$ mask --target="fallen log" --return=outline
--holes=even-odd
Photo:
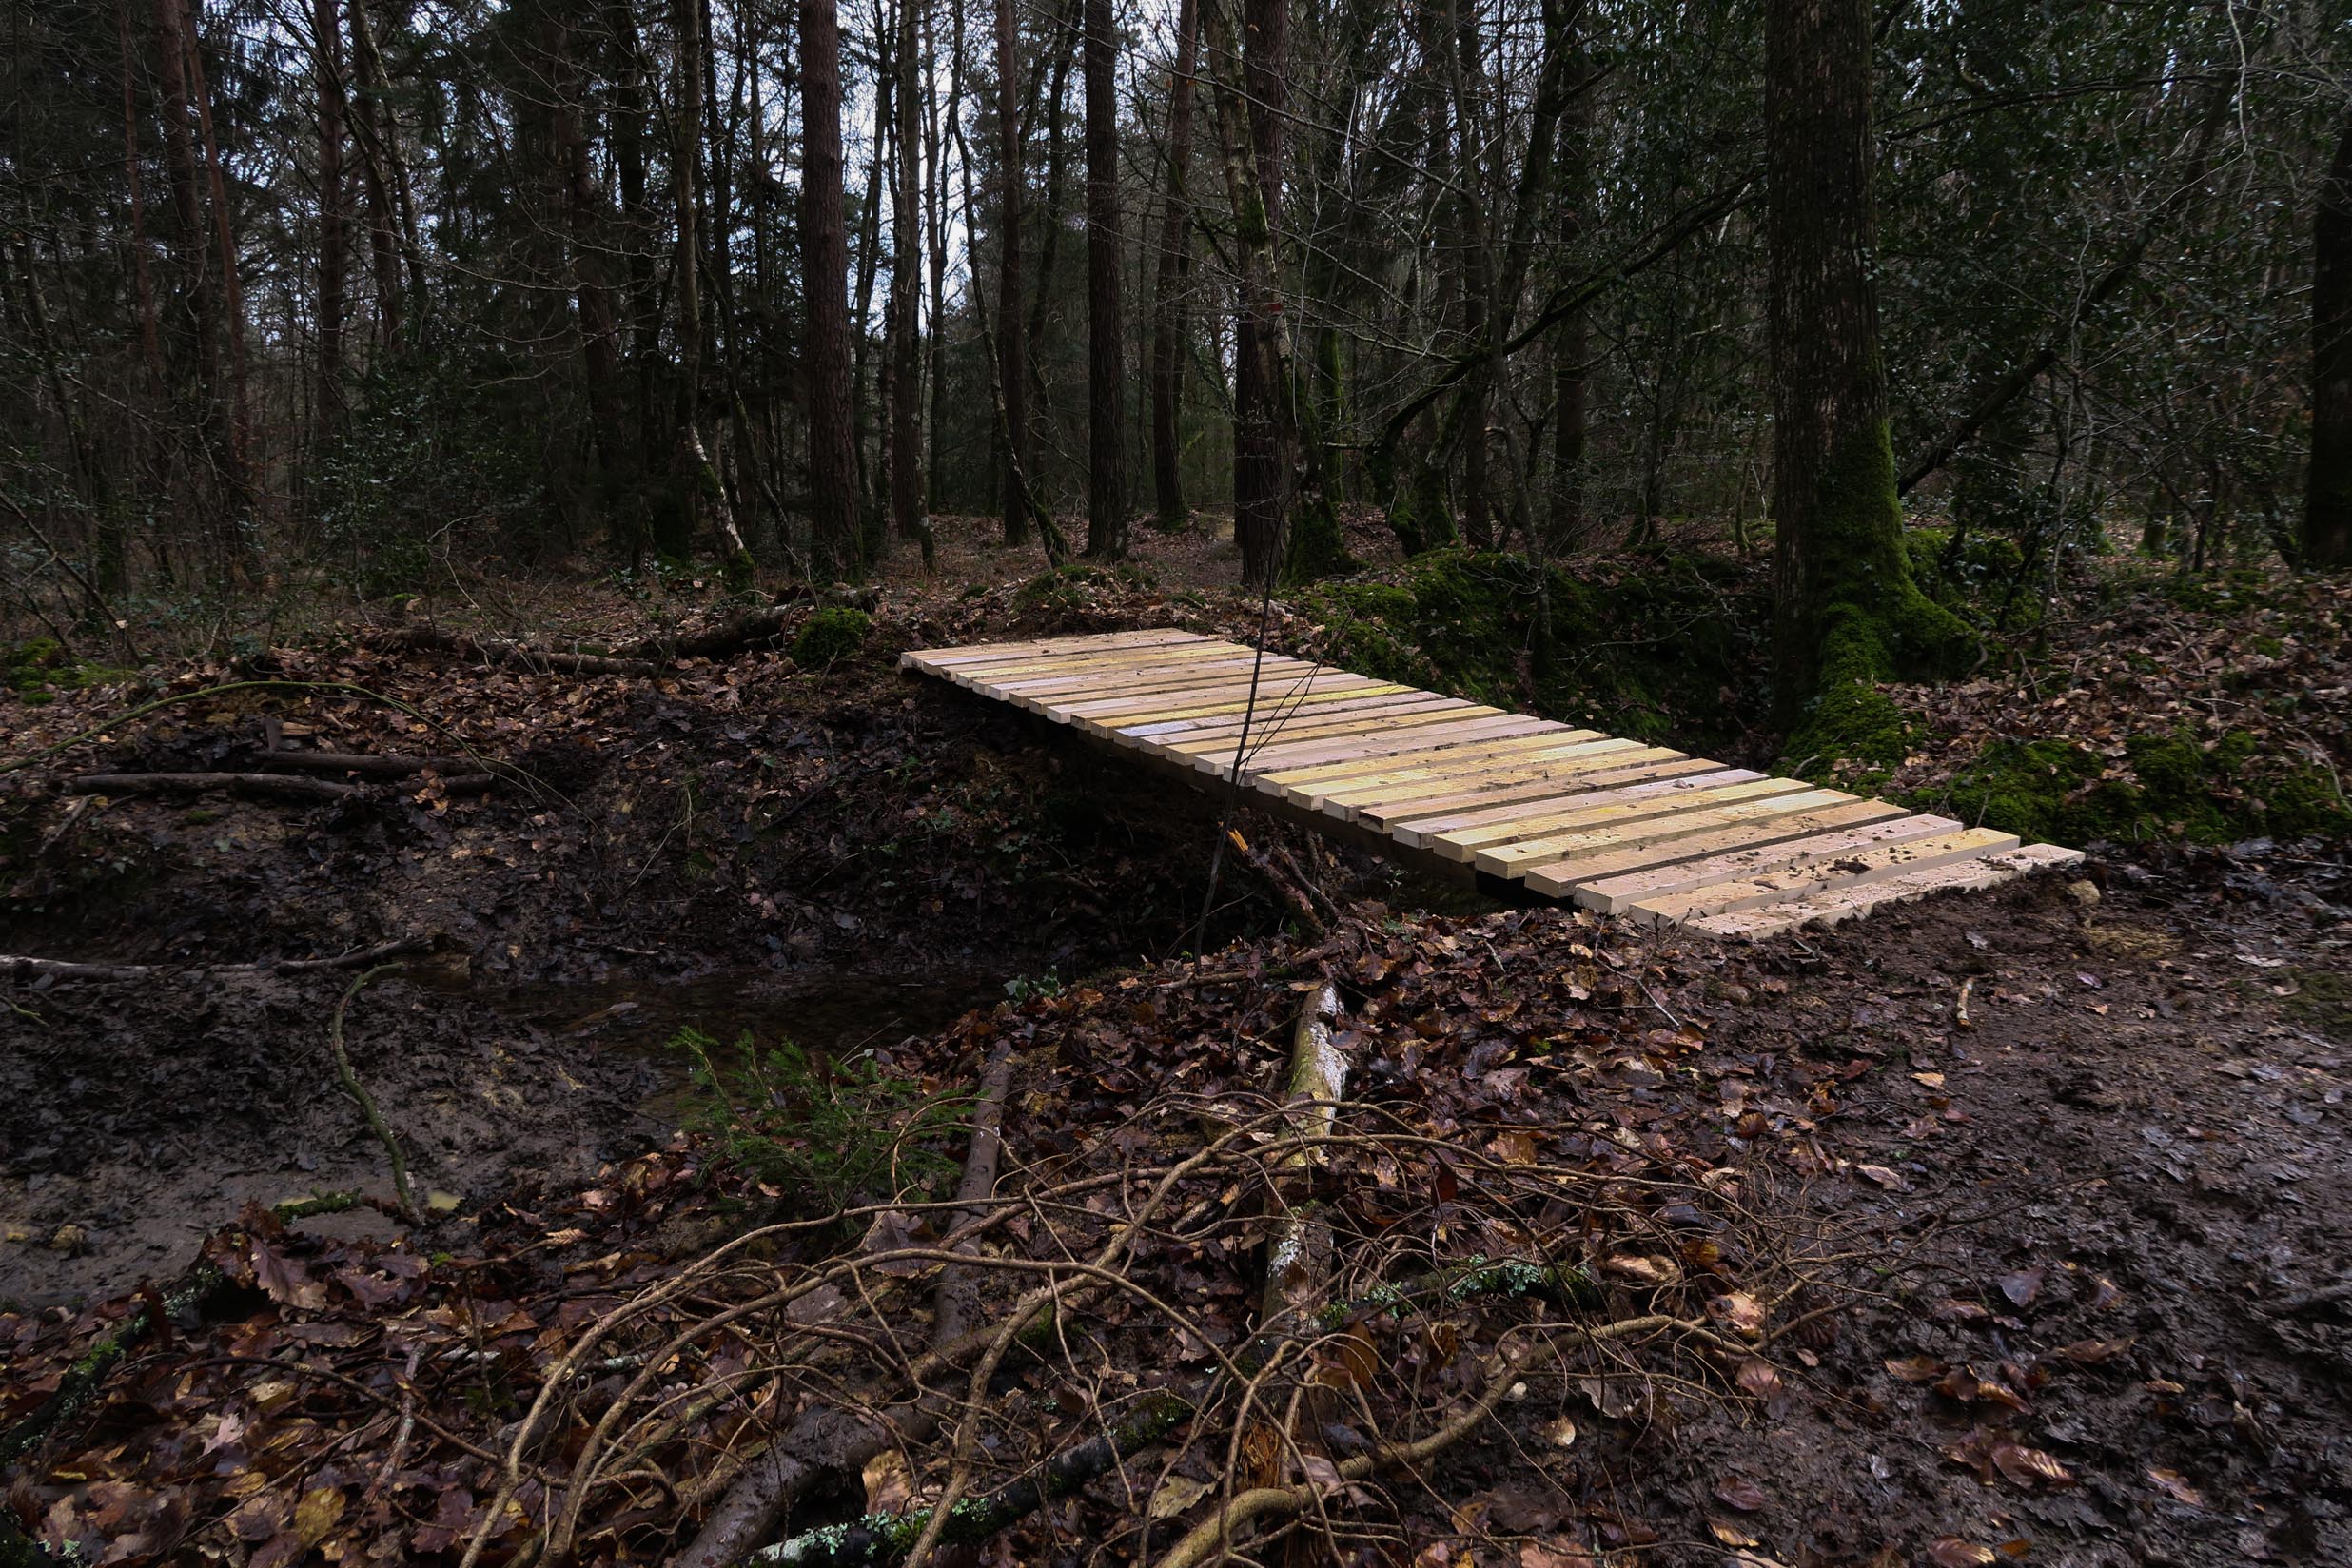
[[[944,1416],[944,1405],[927,1395],[884,1412],[842,1410],[820,1406],[804,1413],[775,1444],[751,1461],[706,1517],[694,1541],[672,1562],[672,1568],[720,1568],[741,1560],[780,1528],[801,1495],[824,1474],[853,1473],[892,1443],[921,1441]],[[999,1052],[990,1062],[974,1107],[972,1139],[956,1193],[959,1207],[948,1221],[951,1231],[975,1219],[994,1188],[1001,1154],[1001,1115],[1012,1070],[1009,1052]],[[934,1298],[933,1356],[993,1338],[995,1330],[975,1331],[969,1326],[978,1308],[977,1288],[970,1268],[951,1266],[943,1270]],[[976,1250],[974,1244],[965,1243],[957,1252]]]
[[[369,778],[384,779],[402,778],[431,770],[446,778],[466,775],[469,770],[479,771],[480,763],[459,757],[270,750],[258,755],[257,763],[262,769],[273,771],[351,774]]]
[[[480,662],[569,674],[641,676],[655,675],[659,666],[650,658],[552,651],[507,639],[480,640],[436,627],[415,626],[398,629],[382,639],[391,648],[442,653]]]
[[[197,793],[218,791],[300,799],[333,800],[348,797],[359,790],[359,785],[290,774],[264,773],[149,773],[84,774],[63,781],[61,792],[69,794],[107,794],[156,792]]]
[[[24,976],[91,980],[136,980],[198,972],[220,976],[253,974],[291,975],[362,968],[396,958],[436,951],[446,940],[445,933],[434,932],[425,935],[397,938],[336,957],[216,966],[124,965],[76,962],[0,953],[0,977],[14,979]]]

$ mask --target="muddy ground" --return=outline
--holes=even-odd
[[[845,1049],[927,1035],[1026,976],[1068,979],[1188,948],[1215,804],[1180,798],[1003,713],[891,671],[893,646],[994,631],[1091,630],[1083,604],[1031,617],[947,597],[883,620],[874,650],[846,667],[804,671],[774,652],[651,680],[480,670],[345,641],[186,672],[185,687],[257,679],[344,683],[369,692],[241,693],[185,705],[7,782],[0,952],[162,967],[136,981],[15,979],[0,1001],[0,1299],[38,1307],[167,1276],[246,1199],[382,1183],[382,1157],[329,1073],[324,1029],[347,976],[219,974],[218,966],[333,955],[402,934],[445,932],[448,951],[427,976],[380,979],[351,1006],[351,1053],[429,1187],[477,1206],[517,1181],[559,1191],[662,1139],[676,1116],[678,1060],[660,1044],[681,1024]],[[2352,1561],[2352,873],[2336,852],[2252,845],[2234,853],[2111,852],[2092,862],[2093,903],[2053,880],[1902,910],[1833,933],[1735,951],[1675,944],[1662,1007],[1704,1027],[1710,1069],[1686,1081],[1630,1066],[1587,1099],[1622,1127],[1710,1111],[1735,1147],[1755,1113],[1801,1133],[1758,1201],[1873,1238],[1872,1290],[1824,1318],[1776,1394],[1666,1409],[1591,1390],[1587,1441],[1559,1449],[1525,1431],[1449,1457],[1436,1477],[1468,1545],[1417,1547],[1416,1561],[1550,1563],[1646,1546],[1653,1561],[2176,1563]],[[47,792],[60,772],[230,765],[265,741],[266,715],[288,745],[386,752],[470,746],[518,769],[516,784],[454,795],[427,777],[326,804],[128,794],[72,809]],[[1380,865],[1289,840],[1333,897],[1424,901]],[[1230,872],[1210,946],[1276,931],[1284,911],[1267,889]],[[88,695],[12,722],[40,744],[122,709]],[[1743,1102],[1725,1082],[1781,1083],[1789,1062],[1830,1063],[1811,1097]],[[1235,604],[1175,606],[1211,627]]]

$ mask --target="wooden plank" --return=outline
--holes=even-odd
[[[958,671],[946,677],[971,690],[1007,699],[1025,695],[1075,696],[1078,700],[1125,689],[1128,680],[1149,680],[1156,684],[1205,683],[1219,673],[1246,680],[1254,663],[1203,652],[1185,658],[1164,658],[1155,655],[1138,662],[1138,656],[1073,664],[1063,660],[1001,669]],[[1332,668],[1286,660],[1270,668],[1303,673]],[[1057,694],[1027,691],[1055,680],[1079,682]]]
[[[1566,733],[1567,726],[1508,714],[1410,735],[1368,735],[1360,746],[1338,741],[1297,747],[1282,747],[1258,759],[1251,772],[1254,776],[1264,776],[1294,767],[1352,760],[1509,736]]]
[[[1444,858],[1471,860],[1480,870],[1499,875],[1515,875],[1519,867],[1557,857],[1550,847],[1560,839],[1663,817],[1692,814],[1769,798],[1806,793],[1803,783],[1787,779],[1762,778],[1677,794],[1660,792],[1560,816],[1551,823],[1506,830],[1474,830],[1468,834],[1434,835],[1426,842]]]
[[[1336,724],[1419,717],[1441,713],[1468,716],[1499,711],[1409,690],[1307,706],[1261,707],[1250,715],[1219,715],[1113,728],[1114,737],[1130,744],[1213,740],[1230,744],[1246,736],[1253,747],[1278,736],[1292,740]]]
[[[1595,786],[1592,773],[1570,776],[1551,799],[1428,811],[1416,811],[1384,818],[1384,825],[1403,843],[1439,833],[1475,842],[1478,831],[1554,817],[1594,806],[1657,794],[1707,789],[1757,780],[1767,775],[1693,757],[1690,772]]]
[[[1471,706],[1459,710],[1440,710],[1392,720],[1365,718],[1342,733],[1300,741],[1281,740],[1270,746],[1253,749],[1244,761],[1244,779],[1256,785],[1265,757],[1305,754],[1339,755],[1359,751],[1393,750],[1451,740],[1466,732],[1530,722],[1521,716]],[[1222,774],[1232,760],[1232,745],[1181,740],[1166,743],[1161,754],[1172,758],[1190,758],[1195,766]]]
[[[1514,859],[1508,870],[1496,873],[1515,878],[1525,871],[1553,862],[1573,860],[1591,854],[1668,841],[1757,819],[1819,810],[1851,802],[1858,797],[1833,790],[1812,790],[1795,794],[1773,796],[1701,811],[1597,828],[1512,847],[1526,853]]]
[[[1682,754],[1656,752],[1588,731],[1570,731],[1572,736],[1536,749],[1470,757],[1445,765],[1381,763],[1374,772],[1288,787],[1313,795],[1320,808],[1336,815],[1379,820],[1391,813],[1418,810],[1420,802],[1454,796],[1476,798],[1480,792],[1526,784],[1565,783],[1597,769],[1627,761],[1660,760]]]
[[[1716,936],[1752,939],[1812,927],[1835,925],[1881,908],[1946,892],[1981,890],[2035,871],[2074,864],[2084,858],[2081,852],[2049,845],[2032,845],[1969,862],[1934,868],[1881,883],[1840,889],[1797,901],[1694,919],[1685,928]]]
[[[1402,691],[1385,691],[1380,696],[1367,696],[1327,704],[1313,713],[1296,713],[1284,703],[1260,703],[1255,715],[1210,715],[1201,719],[1159,719],[1151,724],[1119,724],[1116,734],[1124,740],[1170,740],[1181,735],[1191,740],[1204,740],[1211,735],[1228,740],[1248,728],[1251,734],[1273,734],[1293,719],[1315,719],[1338,713],[1399,713],[1434,708],[1466,708],[1462,699],[1407,688]],[[1501,713],[1491,707],[1485,713]]]
[[[1179,644],[1107,650],[1061,650],[1044,654],[1027,654],[1011,659],[975,661],[951,666],[942,673],[952,678],[998,683],[1080,680],[1107,670],[1152,668],[1178,671],[1210,665],[1236,664],[1245,666],[1260,662],[1251,652],[1213,640]]]
[[[1107,653],[1141,648],[1166,648],[1214,643],[1218,640],[1194,633],[1166,629],[1152,631],[1088,635],[911,652],[903,657],[915,667],[930,670],[955,669],[1030,658]]]
[[[1140,691],[1169,688],[1227,675],[1245,676],[1259,667],[1252,659],[1219,657],[1182,662],[1154,662],[1123,669],[1115,677],[1120,691]],[[1083,698],[1102,691],[1105,676],[1092,671],[1077,674],[1060,673],[991,680],[990,684],[1012,699],[1027,703],[1068,697]],[[1265,679],[1294,678],[1299,672],[1334,669],[1302,660],[1268,660],[1261,670]]]
[[[1366,695],[1407,692],[1409,688],[1346,673],[1328,673],[1273,686],[1259,686],[1254,695],[1247,680],[1216,682],[1171,693],[1106,695],[1084,702],[1055,703],[1045,711],[1061,722],[1082,719],[1140,723],[1221,711],[1241,712],[1254,704],[1262,710],[1270,710],[1279,702],[1311,700],[1319,694],[1352,693]]]
[[[1753,876],[1777,874],[1878,846],[1930,837],[1961,829],[1960,822],[1940,816],[1894,814],[1790,839],[1745,839],[1742,847],[1663,864],[1654,863],[1589,879],[1572,889],[1578,906],[1606,913],[1620,912],[1644,898],[1656,898]],[[1773,833],[1773,827],[1726,830],[1728,835]]]
[[[1466,768],[1476,762],[1510,756],[1529,757],[1570,743],[1565,735],[1593,735],[1588,731],[1570,731],[1563,735],[1544,734],[1506,737],[1446,750],[1444,767],[1449,771]],[[1286,769],[1267,775],[1267,781],[1288,788],[1315,786],[1394,768],[1428,768],[1437,766],[1435,752],[1429,759],[1405,756],[1375,759],[1380,766],[1368,770],[1361,759]]]
[[[1717,771],[1721,765],[1700,758],[1678,757],[1666,760],[1651,760],[1625,769],[1597,769],[1548,778],[1533,778],[1514,783],[1491,784],[1476,790],[1405,799],[1394,804],[1379,800],[1357,810],[1353,818],[1379,832],[1416,821],[1424,814],[1483,807],[1500,807],[1594,794],[1600,790],[1636,782],[1671,779]]]
[[[1785,905],[1841,889],[1890,881],[1940,866],[1977,860],[2020,847],[2016,835],[1978,827],[1856,851],[1803,867],[1777,869],[1767,874],[1730,880],[1680,892],[1653,895],[1634,904],[1632,913],[1654,923],[1674,923],[1769,905]]]
[[[1445,723],[1495,713],[1492,709],[1448,705],[1431,707],[1387,718],[1379,709],[1335,712],[1326,725],[1303,715],[1294,717],[1281,742],[1307,743],[1355,735],[1376,723],[1391,724],[1401,731],[1416,726]],[[1134,736],[1124,740],[1153,755],[1187,767],[1207,758],[1230,764],[1239,734],[1238,728],[1224,734],[1186,732],[1158,736]],[[1256,725],[1250,730],[1249,752],[1253,755],[1268,743],[1266,734]]]
[[[1526,869],[1523,879],[1529,890],[1555,899],[1569,896],[1589,882],[1642,869],[1667,867],[1707,858],[1734,847],[1781,844],[1826,832],[1877,822],[1908,818],[1911,813],[1886,802],[1856,799],[1813,811],[1758,817],[1723,826],[1707,826],[1696,832],[1642,840]]]

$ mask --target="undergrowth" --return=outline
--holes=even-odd
[[[729,1051],[698,1029],[685,1028],[669,1044],[689,1055],[692,1094],[681,1120],[772,1190],[784,1209],[800,1218],[823,1218],[860,1205],[944,1195],[956,1165],[933,1147],[956,1124],[960,1101],[928,1093],[919,1083],[887,1074],[869,1053],[836,1059],[786,1041],[771,1048],[760,1048],[747,1031]]]

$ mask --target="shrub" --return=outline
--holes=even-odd
[[[816,611],[802,627],[791,646],[791,656],[802,666],[823,668],[857,655],[862,649],[872,627],[871,617],[866,612],[853,607],[830,607]]]
[[[956,1125],[957,1101],[927,1094],[920,1085],[886,1074],[869,1053],[837,1060],[787,1042],[763,1049],[745,1032],[722,1060],[717,1041],[689,1027],[673,1037],[670,1045],[688,1053],[693,1094],[683,1121],[759,1179],[781,1189],[783,1206],[806,1218],[834,1215],[860,1204],[896,1202],[913,1191],[929,1196],[943,1194],[956,1166],[929,1146]]]

